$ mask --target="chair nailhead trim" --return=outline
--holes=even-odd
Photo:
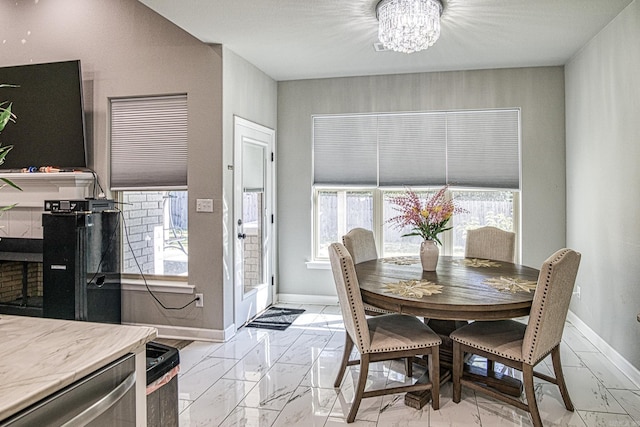
[[[433,348],[438,346],[441,344],[441,340],[432,344],[424,345],[403,346],[371,350],[364,350],[364,338],[362,332],[363,328],[359,321],[359,316],[354,316],[354,325],[359,345],[357,348],[365,353],[379,353],[403,350]],[[347,258],[342,249],[343,248],[338,248],[339,255],[341,259],[341,265],[343,273],[343,277],[345,277],[348,293],[349,302],[352,310],[354,313],[356,310],[355,298],[352,291],[351,278],[348,269]],[[364,310],[362,310],[362,311],[364,315]]]
[[[532,348],[535,348],[538,337],[539,330],[541,321],[541,315],[547,299],[549,288],[551,278],[555,264],[563,258],[570,250],[563,250],[556,258],[549,262],[549,266],[541,299],[540,305],[540,309],[534,323],[534,332],[532,340]],[[535,360],[531,360],[533,359],[529,353],[529,355],[526,360],[528,364],[532,365],[538,362],[541,359]],[[524,354],[523,357],[524,360]]]
[[[570,250],[565,250],[559,254],[556,258],[549,262],[549,267],[542,292],[540,311],[539,311],[534,324],[534,332],[532,342],[532,347],[535,347],[538,338],[538,334],[540,326],[542,309],[544,308],[548,294],[550,282],[555,264],[563,258]],[[520,359],[514,357],[505,353],[500,352],[496,352],[494,348],[490,348],[485,346],[479,346],[474,343],[458,338],[451,337],[452,339],[473,348],[475,348],[513,360],[521,362],[525,362],[530,365],[536,365],[544,356],[533,361],[531,356],[525,358],[524,353]],[[549,352],[542,352],[545,356]],[[532,325],[530,324],[527,329]]]

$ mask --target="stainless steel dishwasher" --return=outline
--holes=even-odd
[[[115,361],[103,368],[74,383],[0,423],[0,427],[39,426],[63,426],[67,427],[86,426],[96,427],[135,426],[136,419],[135,378],[135,355],[129,354]]]

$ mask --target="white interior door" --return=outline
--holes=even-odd
[[[272,130],[238,117],[234,117],[234,240],[234,271],[235,325],[239,328],[273,303],[275,290],[273,275],[274,271],[274,145],[275,132]]]

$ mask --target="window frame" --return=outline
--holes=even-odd
[[[328,257],[319,256],[319,213],[318,197],[320,192],[327,191],[335,191],[339,193],[356,192],[360,191],[373,192],[373,206],[372,210],[373,220],[373,232],[380,257],[384,257],[383,229],[384,225],[384,193],[389,192],[406,191],[407,187],[336,186],[314,185],[313,190],[311,239],[312,245],[312,258],[310,263],[310,268],[317,264],[328,263]],[[452,192],[508,192],[512,193],[513,231],[516,235],[516,247],[515,260],[519,263],[520,255],[520,239],[521,233],[520,224],[521,220],[520,207],[520,190],[495,188],[493,189],[449,186],[445,197],[450,198]],[[455,229],[442,232],[442,239],[441,256],[453,256],[453,245]],[[410,187],[413,191],[420,192],[439,190],[441,186]],[[338,212],[338,222],[341,220]],[[339,237],[341,235],[338,228]]]
[[[188,202],[189,198],[187,174],[188,162],[188,135],[189,101],[187,93],[175,93],[117,97],[109,97],[109,149],[110,189],[115,199],[122,204],[125,192],[159,192],[182,191],[187,194],[186,214],[188,222]],[[181,292],[194,286],[188,284],[188,267],[189,261],[187,252],[187,273],[183,275],[169,274],[149,274],[142,272],[125,272],[125,253],[129,244],[123,210],[122,212],[121,230],[123,237],[120,249],[122,263],[120,267],[122,282],[134,290],[137,286],[155,287],[154,291],[165,292]],[[165,218],[163,213],[163,231]],[[166,242],[165,235],[162,242]],[[118,168],[114,167],[116,161]]]
[[[188,271],[189,257],[187,252],[187,274],[183,275],[159,274],[144,273],[139,271],[135,273],[125,272],[125,264],[124,266],[126,248],[129,244],[126,227],[128,226],[123,219],[121,222],[121,229],[123,237],[120,249],[122,264],[120,269],[122,281],[132,285],[144,285],[147,283],[153,283],[159,286],[158,290],[161,291],[173,292],[166,285],[174,284],[177,287],[183,287],[187,285],[188,281]],[[187,193],[187,201],[188,199],[188,190],[185,188],[168,188],[164,189],[152,188],[135,188],[137,189],[122,190],[114,191],[114,195],[119,204],[124,204],[124,192],[158,192],[183,191]],[[124,219],[124,210],[121,213]]]

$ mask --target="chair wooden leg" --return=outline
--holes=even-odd
[[[411,378],[413,375],[413,357],[407,357],[405,360],[405,367],[406,377]]]
[[[538,408],[537,403],[535,396],[533,376],[533,366],[525,363],[523,363],[523,371],[522,369],[523,376],[524,388],[528,406],[534,427],[542,427],[542,423]]]
[[[560,344],[553,349],[551,353],[554,372],[556,378],[557,384],[561,393],[566,409],[570,411],[574,411],[574,407],[570,398],[566,384],[564,379],[562,367],[561,363],[560,348]]]
[[[349,361],[349,357],[353,349],[354,344],[348,333],[345,333],[346,339],[345,338],[344,350],[341,365],[338,372],[334,385],[335,388],[339,388],[346,370]]]
[[[487,358],[487,371],[486,369],[487,376],[494,372],[495,365],[493,360]]]
[[[350,411],[347,418],[347,423],[351,423],[354,422],[356,415],[363,397],[365,386],[367,381],[369,365],[369,359],[370,359],[368,354],[361,354],[360,363],[360,373],[357,386],[356,387],[354,398]]]
[[[454,341],[453,345],[453,396],[452,398],[454,403],[459,403],[461,399],[461,379],[463,368],[463,354],[460,342]]]
[[[439,345],[432,348],[431,356],[429,354],[429,375],[432,385],[431,393],[432,395],[432,407],[434,410],[438,410],[440,405],[439,399],[440,397],[440,374],[439,351]]]

